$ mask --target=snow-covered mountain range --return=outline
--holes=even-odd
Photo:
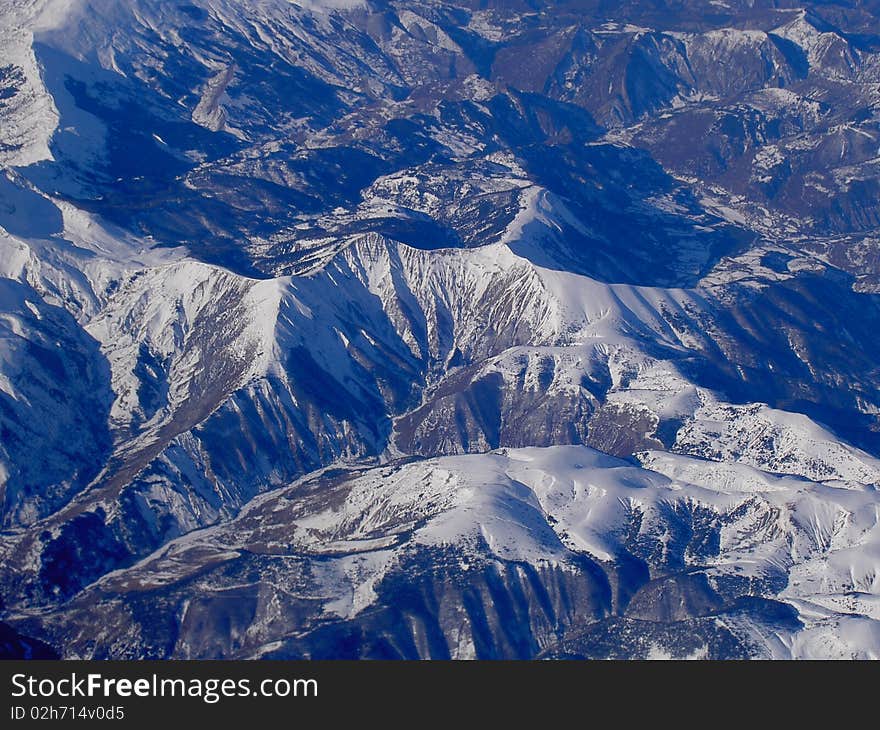
[[[0,7],[0,649],[5,653],[109,658],[330,657],[484,658],[643,657],[880,657],[880,179],[880,5],[874,2],[690,1],[248,0],[5,0]]]

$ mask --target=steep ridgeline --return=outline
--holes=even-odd
[[[491,4],[383,2],[12,0],[0,11],[0,613],[11,654],[33,647],[71,657],[880,657],[880,420],[880,367],[876,167],[880,24],[869,6],[729,2],[707,15],[689,2]]]
[[[38,630],[65,646],[70,657],[389,658],[672,657],[866,657],[874,655],[879,633],[869,614],[876,609],[877,493],[862,487],[815,483],[800,477],[774,475],[741,464],[717,465],[701,459],[662,452],[642,453],[649,470],[581,446],[506,450],[364,469],[334,469],[256,499],[229,523],[181,537],[129,569],[108,574],[62,607],[41,615]],[[877,476],[879,461],[855,462]],[[98,629],[91,618],[97,610],[104,617]]]

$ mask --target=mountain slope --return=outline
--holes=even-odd
[[[877,522],[880,476],[880,361],[874,180],[880,23],[871,4],[729,2],[707,14],[694,3],[555,2],[479,7],[469,3],[309,2],[14,0],[0,14],[0,466],[0,618],[22,636],[46,642],[64,656],[727,657],[877,657]],[[89,619],[98,606],[107,618],[97,636]]]

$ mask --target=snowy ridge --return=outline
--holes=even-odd
[[[124,303],[124,308],[118,310],[112,301],[102,313],[88,324],[88,331],[103,344],[114,375],[113,390],[118,395],[111,417],[120,425],[141,409],[137,393],[141,384],[134,372],[144,350],[156,366],[146,366],[151,374],[168,384],[167,407],[173,412],[190,397],[193,380],[214,367],[202,357],[220,354],[215,348],[222,343],[222,356],[231,363],[239,363],[240,373],[237,379],[223,386],[234,391],[257,373],[264,372],[272,353],[270,339],[279,301],[279,292],[273,282],[260,283],[242,280],[228,272],[196,262],[186,261],[134,275],[117,289],[113,299]],[[165,371],[160,375],[152,369],[157,366]]]
[[[0,10],[0,600],[2,620],[74,657],[823,657],[878,657],[878,359],[877,163],[880,26],[869,9],[809,3],[805,11],[742,3],[716,4],[710,17],[689,0],[658,12],[654,4],[628,0],[599,23],[576,7],[541,1],[533,8],[344,0],[196,0],[192,3],[8,0]]]
[[[454,549],[456,570],[465,581],[487,562],[512,562],[579,575],[583,554],[608,564],[632,552],[645,558],[658,582],[681,562],[705,575],[719,620],[762,656],[878,658],[875,627],[880,512],[873,489],[838,489],[737,466],[746,484],[729,481],[722,486],[705,478],[701,487],[681,477],[700,474],[705,462],[671,454],[661,457],[673,479],[583,447],[555,447],[546,449],[513,449],[489,454],[448,457],[355,473],[323,493],[297,486],[259,499],[231,524],[182,538],[132,569],[108,575],[96,588],[95,596],[171,585],[196,571],[239,570],[241,550],[280,556],[311,554],[324,556],[311,588],[321,599],[325,620],[353,620],[381,599],[379,585],[411,558],[428,550]],[[724,606],[730,578],[778,585],[780,575],[791,576],[780,597],[798,607],[798,621],[772,628]],[[238,652],[261,654],[273,641],[274,617],[262,611],[238,645]],[[861,617],[855,619],[834,596],[859,602]],[[625,616],[647,610],[637,591]],[[184,656],[191,648],[184,633],[177,646]],[[98,644],[115,641],[113,633],[102,633]],[[202,589],[212,591],[212,579],[206,578]],[[694,604],[684,612],[708,610]],[[644,583],[642,592],[651,592],[653,583]],[[465,647],[452,656],[468,656]]]
[[[3,167],[29,165],[39,161],[52,159],[49,142],[58,122],[58,113],[53,100],[43,85],[38,64],[32,49],[34,29],[51,27],[55,23],[61,23],[70,3],[66,0],[9,0],[0,11],[0,44],[3,50],[0,84],[7,92],[0,103],[0,143],[0,163]]]
[[[548,409],[570,401],[588,412],[601,406],[597,396],[583,388],[583,378],[610,380],[603,410],[614,419],[645,419],[645,445],[660,445],[652,433],[663,418],[685,419],[673,445],[676,450],[722,461],[741,460],[762,468],[815,478],[863,481],[876,480],[876,462],[864,453],[860,467],[850,463],[855,453],[801,416],[787,422],[785,414],[756,406],[725,409],[709,391],[697,389],[679,372],[674,358],[699,340],[695,325],[683,326],[705,309],[705,300],[696,292],[600,283],[583,276],[542,268],[513,253],[505,242],[466,251],[424,251],[372,234],[355,239],[310,276],[257,281],[187,259],[138,270],[153,254],[140,254],[140,265],[127,247],[96,248],[92,234],[90,249],[100,255],[83,267],[92,299],[107,287],[94,284],[119,277],[99,314],[88,320],[87,331],[102,344],[112,375],[110,386],[115,394],[110,420],[124,453],[134,448],[127,438],[146,444],[191,429],[180,408],[204,401],[212,411],[241,408],[234,403],[241,391],[306,408],[297,375],[292,380],[283,364],[291,351],[307,352],[333,385],[374,409],[384,399],[396,413],[398,433],[389,445],[392,453],[405,453],[425,439],[448,414],[446,400],[434,400],[456,376],[456,368],[436,375],[438,366],[460,358],[479,367],[468,376],[474,383],[498,373],[507,386],[546,400]],[[411,411],[410,389],[383,372],[381,362],[391,354],[425,377],[421,408]],[[353,455],[366,447],[350,440],[361,428],[353,415],[343,415],[338,423],[308,426],[319,438],[325,427],[343,446],[331,447]],[[187,469],[204,470],[204,443],[195,435],[174,446],[193,462]],[[775,422],[785,429],[770,446],[773,463],[754,449]],[[74,212],[64,234],[77,241],[84,238]],[[511,224],[510,242],[518,243],[528,220],[519,218]],[[401,438],[415,416],[424,421],[413,437]],[[487,433],[476,436],[484,449],[496,446]],[[464,451],[451,434],[442,448]],[[382,442],[370,435],[367,442],[373,450]],[[806,438],[823,449],[798,446]],[[714,431],[726,422],[733,425],[720,435]]]

